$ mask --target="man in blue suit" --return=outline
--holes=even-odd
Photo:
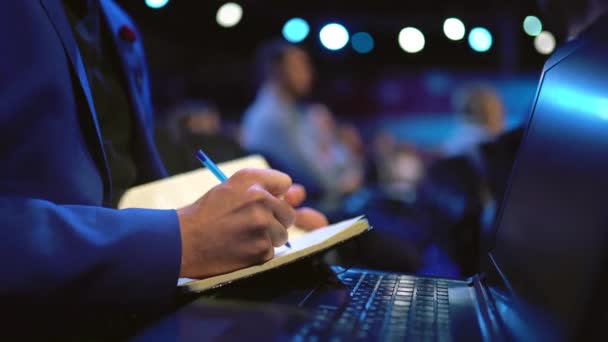
[[[273,248],[286,242],[286,229],[295,219],[294,206],[303,200],[304,189],[292,185],[289,176],[275,171],[244,170],[191,205],[178,210],[111,209],[123,191],[134,184],[163,177],[165,172],[153,145],[152,132],[153,113],[143,50],[139,33],[126,14],[111,0],[72,1],[50,0],[4,1],[0,15],[0,214],[2,221],[0,232],[0,296],[3,310],[25,320],[48,312],[53,317],[71,317],[104,309],[160,309],[172,307],[177,277],[205,277],[264,262],[273,256]]]

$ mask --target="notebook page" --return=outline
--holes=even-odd
[[[289,242],[293,248],[290,248],[283,246],[275,248],[275,258],[291,254],[322,242],[326,240],[351,226],[356,222],[362,218],[360,216],[355,218],[322,228],[303,234]]]
[[[216,185],[221,183],[206,167],[196,170],[184,173],[134,187],[128,190],[121,199],[118,205],[119,209],[128,208],[171,209],[181,208],[194,202]],[[240,170],[246,168],[268,169],[269,165],[263,157],[255,155],[218,164],[218,167],[229,177]]]

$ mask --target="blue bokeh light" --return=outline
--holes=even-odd
[[[300,18],[293,18],[288,20],[283,27],[282,32],[284,38],[288,41],[292,43],[297,43],[301,42],[306,39],[309,34],[310,30],[310,26],[304,19]]]
[[[366,54],[370,52],[374,49],[375,43],[373,37],[369,33],[365,32],[358,32],[351,37],[351,42],[353,49],[357,52],[361,54]]]
[[[538,17],[534,16],[528,16],[524,19],[523,26],[524,30],[529,36],[533,36],[534,37],[539,35],[542,31],[543,26],[542,23]]]
[[[145,0],[146,5],[151,8],[155,9],[159,9],[165,6],[170,1],[168,0]]]
[[[471,30],[468,37],[468,42],[470,46],[474,51],[479,52],[487,52],[491,48],[493,43],[493,39],[492,35],[488,29],[481,27],[476,27]]]

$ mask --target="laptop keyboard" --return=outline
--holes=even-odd
[[[355,270],[350,270],[339,275],[340,280],[351,290],[349,302],[340,307],[322,305],[317,308],[311,321],[301,328],[294,337],[293,341],[317,341],[372,340],[392,341],[403,340],[428,341],[450,341],[450,315],[448,291],[448,281],[440,279],[424,278],[386,273],[380,273]]]

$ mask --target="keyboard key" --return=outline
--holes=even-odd
[[[418,296],[429,297],[434,298],[435,296],[434,292],[424,291],[418,291],[416,292],[416,296]]]
[[[396,300],[394,303],[395,306],[408,306],[412,303],[411,302],[400,300]]]
[[[410,311],[408,310],[404,311],[398,311],[400,312],[392,311],[390,312],[388,317],[390,322],[398,322],[407,320],[409,317]]]
[[[414,302],[423,306],[432,306],[434,307],[436,303],[435,299],[433,297],[417,296],[416,298],[415,296]]]
[[[400,281],[397,286],[401,287],[414,288],[416,286],[414,282],[408,282]]]
[[[409,317],[409,311],[403,311],[401,312],[391,312],[389,315],[389,319],[396,322],[399,321],[407,320]]]

